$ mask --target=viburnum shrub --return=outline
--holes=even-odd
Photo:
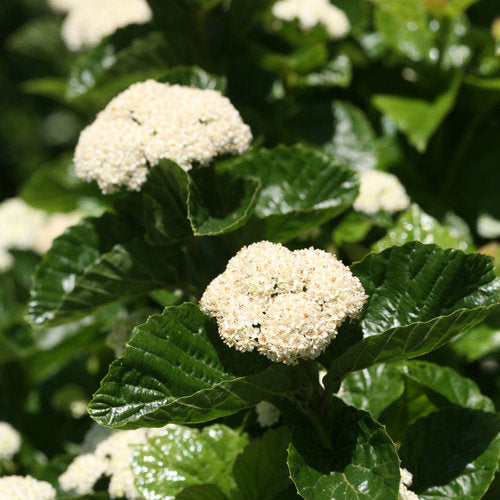
[[[500,404],[498,238],[500,49],[496,7],[491,0],[146,0],[49,0],[42,15],[11,34],[5,47],[13,54],[44,63],[42,73],[25,64],[23,87],[33,100],[47,144],[42,162],[41,150],[21,144],[6,101],[0,136],[33,167],[0,205],[0,499],[112,499],[247,500],[303,498],[314,500],[494,499],[499,495],[500,422],[495,407]]]

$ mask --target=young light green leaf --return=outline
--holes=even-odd
[[[341,498],[347,500],[397,500],[399,484],[399,462],[394,445],[382,426],[373,420],[368,413],[347,406],[338,399],[334,399],[329,414],[317,421],[315,427],[308,419],[298,417],[289,423],[292,431],[292,441],[288,449],[288,464],[292,480],[295,484],[299,493],[303,498],[320,500],[324,499]],[[322,428],[321,436],[318,435],[318,428]]]
[[[265,500],[270,500],[282,491],[288,488],[291,484],[286,464],[287,450],[289,443],[289,437],[286,428],[282,427],[278,429],[270,429],[260,438],[253,439],[236,459],[233,468],[233,475],[239,490],[239,498],[246,500],[260,499]]]
[[[225,346],[219,338],[215,322],[203,314],[196,305],[188,303],[179,306],[166,308],[162,315],[151,316],[145,324],[136,327],[132,338],[126,347],[125,356],[113,363],[89,407],[90,415],[101,424],[112,427],[133,428],[144,426],[162,426],[169,422],[184,423],[199,423],[234,413],[242,409],[251,407],[260,401],[284,393],[301,385],[300,374],[294,367],[269,363],[250,353],[242,354]],[[247,367],[245,376],[234,376],[235,370]]]
[[[455,101],[461,82],[461,76],[456,76],[450,83],[432,102],[416,98],[410,97],[391,95],[375,95],[372,99],[373,104],[378,110],[392,118],[399,128],[407,137],[410,143],[420,152],[424,152],[427,146],[429,140],[440,124],[451,109]]]
[[[496,414],[461,408],[446,408],[420,419],[409,427],[399,451],[403,466],[413,474],[413,483],[411,488],[422,500],[429,500],[438,498],[460,500],[473,500],[482,498],[493,478],[500,453],[500,419]]]
[[[246,434],[241,435],[230,428],[223,425],[218,424],[204,428],[201,432],[196,429],[178,426],[171,426],[166,429],[158,436],[149,437],[147,444],[136,447],[132,455],[132,469],[134,473],[136,486],[144,498],[167,498],[178,494],[182,489],[192,485],[213,484],[227,495],[236,485],[232,474],[227,472],[231,469],[238,454],[243,451],[248,442],[248,438]]]
[[[326,153],[300,145],[293,146],[279,146],[275,149],[254,151],[236,158],[221,166],[221,170],[229,170],[234,177],[255,178],[261,180],[262,186],[255,208],[255,217],[245,227],[246,239],[265,239],[276,241],[289,239],[337,215],[348,208],[352,204],[358,193],[358,177],[352,170],[338,164],[336,160]]]
[[[394,245],[402,245],[410,241],[418,241],[428,244],[433,243],[438,245],[443,248],[455,248],[464,251],[470,251],[474,249],[471,233],[462,233],[455,227],[450,227],[440,224],[436,219],[425,213],[417,204],[412,204],[407,211],[400,215],[394,227],[388,231],[386,235],[372,246],[373,250],[379,252]]]
[[[363,172],[375,168],[378,162],[377,157],[377,150],[375,134],[368,120],[361,110],[347,101],[334,101],[333,105],[333,110],[335,121],[335,132],[331,142],[324,145],[325,150],[331,154],[341,163],[347,165],[355,170]]]
[[[404,375],[428,389],[427,393],[429,398],[435,403],[439,403],[438,406],[442,406],[444,397],[444,404],[454,404],[467,408],[481,410],[491,412],[495,411],[493,403],[488,397],[482,395],[476,384],[471,380],[460,375],[454,370],[450,368],[423,361],[409,361],[399,368]],[[437,394],[441,397],[436,398]]]
[[[360,409],[369,411],[374,418],[378,418],[380,415],[389,405],[400,397],[404,390],[404,385],[403,376],[395,366],[390,364],[379,364],[350,374],[343,380],[341,388],[337,396],[346,403]]]
[[[359,322],[365,338],[349,347],[332,362],[325,381],[328,385],[335,380],[340,380],[349,373],[382,362],[403,360],[429,352],[439,347],[456,335],[480,322],[498,305],[498,282],[495,277],[490,257],[477,254],[466,254],[457,250],[443,250],[436,246],[413,242],[400,247],[393,247],[378,254],[371,254],[352,266],[352,271],[361,281],[369,298]]]

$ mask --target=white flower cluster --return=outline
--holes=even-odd
[[[279,421],[281,413],[279,409],[271,403],[266,401],[262,401],[257,404],[255,408],[257,415],[257,420],[261,427],[267,427],[271,426],[275,424]]]
[[[111,193],[124,184],[131,190],[138,190],[145,181],[149,165],[154,167],[163,157],[177,162],[184,170],[189,170],[195,162],[205,166],[219,154],[240,153],[249,148],[252,137],[249,127],[244,124],[238,112],[228,99],[215,90],[194,88],[149,80],[134,84],[114,98],[98,115],[95,121],[82,131],[75,153],[76,174],[87,181],[96,180],[104,193]]]
[[[19,451],[21,444],[21,439],[20,435],[14,427],[8,423],[2,421],[0,424],[0,460],[5,459],[10,459]]]
[[[59,483],[62,489],[66,491],[72,490],[81,495],[93,493],[94,486],[101,476],[110,476],[108,491],[111,498],[139,499],[141,497],[135,486],[133,473],[131,469],[132,445],[146,443],[147,438],[161,433],[165,429],[138,429],[127,431],[116,431],[98,443],[93,451],[76,457],[65,472],[59,478]]]
[[[3,500],[56,500],[56,490],[47,482],[37,480],[30,476],[22,476],[13,475],[9,476],[0,477],[0,498]]]
[[[48,214],[29,206],[21,198],[10,198],[0,204],[0,225],[1,229],[0,236],[0,271],[8,269],[12,264],[12,256],[7,250],[11,249],[32,250],[41,254],[49,249],[54,238],[60,235],[68,227],[77,223],[82,216],[76,213],[64,214]]]
[[[413,478],[412,474],[406,469],[402,468],[401,467],[400,472],[401,478],[399,487],[399,491],[398,500],[418,500],[418,496],[414,492],[410,491],[407,487],[411,486]]]
[[[251,351],[255,348],[272,361],[295,365],[299,358],[313,359],[320,355],[335,336],[339,325],[348,317],[356,317],[360,312],[367,297],[359,280],[332,254],[313,248],[291,251],[279,244],[263,241],[243,248],[229,261],[226,270],[210,283],[200,301],[201,311],[217,319],[219,334],[226,344],[240,351]]]
[[[374,170],[370,170],[361,174],[360,192],[352,207],[356,210],[374,216],[377,212],[382,211],[391,214],[408,208],[410,201],[403,186],[399,181],[396,176],[385,172]]]
[[[280,0],[273,5],[272,10],[273,15],[277,18],[286,21],[290,21],[297,19],[302,30],[310,29],[318,24],[322,24],[331,38],[339,38],[345,36],[348,32],[350,28],[350,23],[345,13],[335,6],[331,4],[329,0]]]
[[[152,14],[146,0],[49,0],[54,10],[65,11],[69,12],[62,25],[62,37],[68,48],[73,51],[77,51],[89,46],[96,45],[101,39],[130,24],[142,24],[151,20]]]

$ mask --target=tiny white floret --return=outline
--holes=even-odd
[[[396,176],[388,173],[376,170],[370,170],[361,174],[360,183],[360,191],[358,196],[353,205],[353,209],[370,215],[374,215],[379,212],[385,212],[389,214],[404,210],[409,206],[410,200],[406,193],[405,189]]]
[[[345,319],[359,316],[366,298],[361,282],[334,255],[314,248],[292,251],[279,244],[263,241],[242,248],[228,263],[225,271],[210,283],[200,301],[201,310],[206,314],[216,318],[220,336],[227,345],[241,351],[257,351],[273,361],[296,365],[299,359],[313,359],[319,356],[335,336],[338,328]]]
[[[319,24],[323,25],[330,37],[335,38],[339,38],[345,36],[348,32],[350,28],[350,23],[344,11],[331,4],[329,0],[280,0],[273,5],[272,12],[275,17],[281,20],[290,21],[297,19],[301,29],[307,30]]]

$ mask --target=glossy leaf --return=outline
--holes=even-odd
[[[455,227],[450,227],[441,224],[435,219],[421,210],[416,204],[412,204],[408,210],[400,215],[394,227],[388,231],[386,235],[372,246],[373,250],[379,252],[394,245],[402,245],[410,241],[419,241],[426,244],[434,243],[443,248],[455,248],[464,251],[470,251],[474,249],[471,234],[460,231]]]
[[[245,233],[255,239],[266,239],[274,241],[289,239],[337,215],[348,208],[353,202],[358,192],[358,180],[356,174],[349,169],[338,164],[333,157],[320,151],[300,145],[293,146],[280,146],[272,150],[258,150],[234,159],[222,166],[224,170],[229,170],[235,177],[256,178],[261,181],[262,187],[255,208],[256,220],[252,220],[245,228]]]
[[[324,499],[341,498],[347,500],[398,500],[399,470],[398,459],[394,445],[381,425],[375,422],[368,413],[347,406],[338,399],[334,399],[328,416],[324,416],[316,426],[304,418],[296,417],[295,421],[288,423],[292,431],[292,441],[288,450],[288,464],[292,480],[295,484],[300,495],[307,499]],[[318,426],[324,426],[320,437],[318,434]]]
[[[496,470],[500,451],[500,421],[497,415],[476,410],[460,408],[446,408],[420,419],[409,427],[399,451],[403,466],[413,474],[413,483],[411,488],[422,500],[439,498],[467,500],[480,499],[487,489]]]
[[[264,500],[270,500],[282,491],[288,488],[291,484],[286,463],[289,438],[287,430],[283,428],[269,430],[260,438],[253,439],[236,459],[233,468],[233,475],[239,491],[238,499],[252,500],[258,498]]]
[[[443,91],[431,102],[421,99],[411,97],[391,95],[375,95],[372,99],[373,105],[381,112],[392,118],[402,132],[407,136],[410,143],[420,152],[424,152],[427,146],[427,143],[442,121],[451,109],[453,105],[460,86],[460,78],[456,77],[451,82],[449,86]]]
[[[331,142],[325,145],[325,150],[334,156],[340,163],[345,164],[358,171],[363,172],[375,168],[377,164],[377,150],[375,134],[368,120],[361,110],[347,101],[335,101],[333,104],[333,110],[335,121],[335,132]]]
[[[177,494],[184,488],[194,485],[210,484],[219,488],[223,493],[228,494],[235,486],[234,478],[228,471],[232,467],[237,455],[242,452],[248,442],[247,434],[240,434],[228,427],[218,424],[210,427],[205,427],[201,432],[196,429],[178,426],[169,427],[158,436],[149,437],[147,444],[137,446],[132,455],[132,469],[134,473],[136,486],[144,498],[167,498]]]
[[[188,303],[179,306],[166,308],[162,315],[151,316],[146,323],[137,327],[132,338],[126,347],[125,356],[112,364],[89,408],[92,417],[101,424],[112,427],[135,428],[142,426],[161,426],[169,422],[186,423],[204,422],[248,408],[263,400],[286,392],[299,385],[299,372],[289,366],[265,363],[259,372],[259,361],[251,354],[244,355],[226,347],[218,337],[216,323],[200,312],[198,306]],[[246,362],[253,366],[254,374],[239,377],[231,374],[234,366],[244,367]]]
[[[434,394],[442,396],[448,404],[454,404],[468,408],[492,412],[496,411],[491,400],[482,394],[476,384],[471,380],[460,375],[454,370],[450,368],[423,361],[411,361],[400,367],[401,371],[404,375],[428,389]],[[436,401],[430,394],[430,399],[434,402]]]
[[[217,90],[222,93],[225,93],[226,87],[226,80],[224,77],[212,75],[197,66],[176,66],[167,70],[162,80],[172,84],[176,84],[204,89],[208,89]]]
[[[310,72],[305,75],[300,75],[297,79],[296,85],[299,87],[309,88],[313,87],[326,88],[339,86],[340,87],[347,87],[351,83],[352,75],[352,68],[351,63],[348,57],[342,54],[329,61],[319,70]]]
[[[404,390],[404,384],[403,377],[397,368],[390,364],[380,364],[350,374],[342,381],[342,385],[338,395],[344,402],[359,409],[369,411],[374,418],[378,418],[380,415],[389,405],[400,397]]]
[[[362,313],[360,326],[365,338],[349,347],[332,362],[326,380],[326,384],[341,379],[350,372],[366,368],[376,363],[408,359],[434,350],[461,332],[479,323],[495,308],[498,300],[498,283],[495,278],[491,261],[488,257],[475,254],[469,255],[456,250],[443,250],[436,246],[414,242],[401,247],[392,247],[379,254],[370,254],[360,262],[352,265],[352,271],[361,281],[369,298]]]

